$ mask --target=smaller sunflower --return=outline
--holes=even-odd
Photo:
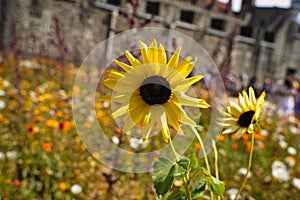
[[[223,123],[221,124],[224,129],[222,134],[235,134],[238,138],[242,136],[246,132],[250,134],[254,132],[254,125],[257,124],[262,111],[262,107],[266,93],[262,92],[257,101],[255,95],[253,88],[251,86],[249,89],[249,96],[245,90],[240,93],[239,92],[238,103],[234,102],[229,102],[229,107],[228,105],[226,111],[224,114],[225,118]]]

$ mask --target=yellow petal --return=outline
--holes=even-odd
[[[251,106],[250,101],[248,97],[248,95],[244,89],[242,92],[245,104],[249,111],[250,109],[251,111]]]
[[[115,63],[125,71],[127,72],[128,71],[132,69],[132,66],[130,66],[124,63],[117,60],[114,60]]]
[[[176,69],[178,64],[179,56],[181,49],[181,47],[177,48],[171,57],[167,64],[167,66],[171,67],[175,69]]]
[[[121,72],[113,69],[108,70],[106,71],[109,75],[110,78],[116,79],[120,79],[120,78],[124,77],[125,72]]]
[[[166,143],[168,143],[170,138],[170,133],[167,123],[166,117],[166,113],[164,112],[161,117],[160,119],[160,123],[162,127],[162,134],[164,139]]]
[[[244,128],[240,128],[240,130],[239,128],[235,134],[237,138],[240,138],[245,132],[246,134],[246,130],[248,129]]]
[[[112,97],[111,95],[106,95],[108,96],[102,96],[98,97],[98,100],[103,101],[110,101]]]
[[[180,122],[187,125],[191,126],[195,126],[193,127],[197,126],[196,122],[193,121],[186,113],[182,108],[182,116]]]
[[[107,79],[105,80],[104,80],[103,84],[109,88],[113,90],[115,86],[118,82],[118,80],[114,79]]]
[[[192,71],[196,62],[197,62],[197,58],[194,59],[196,60],[192,62],[188,62],[190,63],[185,67],[182,67],[181,68],[180,63],[178,67],[179,72],[183,77],[187,77]]]
[[[179,71],[182,70],[183,70],[189,66],[190,64],[190,62],[192,58],[193,57],[189,56],[187,57],[179,63],[175,69]]]
[[[125,132],[129,131],[130,129],[137,125],[132,119],[129,113],[127,113],[125,119],[123,130]]]
[[[141,41],[139,41],[140,47],[140,49],[142,57],[143,64],[148,64],[149,62],[148,63],[147,52],[147,45]]]
[[[158,63],[158,52],[156,40],[154,39],[150,45],[149,45],[147,53],[148,63]]]
[[[257,101],[255,115],[255,119],[258,119],[261,113],[262,109],[262,108],[266,94],[264,90],[264,93],[263,91]]]
[[[252,87],[250,85],[249,90],[249,96],[251,105],[251,109],[254,110],[255,110],[256,100],[255,93]]]
[[[141,65],[142,63],[132,55],[129,51],[125,51],[125,55],[128,60],[133,67],[135,67]]]
[[[249,111],[249,108],[248,110],[246,103],[245,105],[244,99],[241,93],[239,93],[238,102],[238,103],[243,110],[243,111],[247,112],[245,111]]]
[[[221,133],[223,134],[228,134],[235,133],[239,128],[239,126],[235,126],[237,125],[230,127],[226,129]]]
[[[243,111],[243,110],[238,104],[234,102],[230,102],[230,106],[228,110],[228,112],[238,117],[239,116],[240,116]]]
[[[113,112],[111,116],[114,118],[120,117],[121,116],[127,113],[128,111],[129,105],[128,104],[126,105],[121,107],[115,111]]]
[[[179,99],[180,104],[188,106],[190,106],[202,108],[207,108],[211,106],[202,99],[199,99],[187,96],[188,95],[180,94],[182,95],[178,97]]]
[[[192,85],[196,83],[205,77],[201,75],[196,75],[196,76],[189,78],[185,79],[190,83],[188,84]]]
[[[164,48],[162,44],[160,44],[158,51],[158,63],[161,64],[166,64],[167,60],[166,53]]]
[[[148,115],[150,107],[150,106],[144,103],[144,102],[139,95],[133,94],[131,98],[130,97],[129,105],[129,109],[128,109],[132,119],[135,123],[137,123],[141,125],[143,125],[146,115]]]
[[[174,127],[174,129],[178,131],[180,128],[179,122],[181,118],[181,108],[175,103],[171,101],[163,105],[164,109],[165,108],[167,114],[167,118],[168,124],[169,124]]]

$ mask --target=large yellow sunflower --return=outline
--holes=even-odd
[[[223,134],[228,134],[235,133],[237,137],[241,137],[244,133],[248,132],[249,133],[253,133],[254,129],[254,125],[257,123],[260,116],[261,115],[262,107],[266,93],[262,91],[262,93],[256,101],[256,99],[254,91],[252,87],[250,87],[249,90],[249,96],[245,90],[240,93],[239,92],[238,103],[231,101],[227,107],[227,112],[223,115],[225,115],[224,123],[222,123],[224,129],[222,133]]]
[[[203,100],[188,96],[184,93],[189,89],[191,85],[201,80],[204,76],[198,75],[193,77],[187,78],[194,66],[196,60],[191,61],[192,57],[187,57],[179,63],[179,58],[180,48],[176,49],[168,61],[166,51],[161,43],[158,48],[155,38],[149,46],[140,41],[140,49],[142,61],[136,58],[128,51],[125,52],[125,55],[131,65],[115,60],[113,61],[125,71],[121,71],[113,69],[107,70],[108,78],[103,82],[106,86],[113,90],[111,97],[111,101],[119,104],[119,107],[111,115],[115,119],[123,116],[124,125],[123,130],[128,131],[136,125],[142,127],[143,135],[143,139],[147,140],[154,127],[158,128],[162,133],[165,141],[169,143],[170,135],[169,125],[174,128],[177,132],[182,133],[180,126],[181,123],[186,125],[197,126],[197,124],[187,115],[182,106],[190,106],[202,108],[208,108],[210,105]]]

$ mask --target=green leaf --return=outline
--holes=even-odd
[[[224,190],[225,189],[224,184],[223,182],[219,180],[212,176],[208,176],[206,177],[208,188],[208,189],[214,193],[215,194],[220,195],[218,196],[223,196]]]
[[[198,198],[203,197],[203,194],[206,188],[206,183],[204,182],[202,183],[198,186],[194,188],[191,189],[191,194],[192,198]]]
[[[190,165],[190,161],[189,158],[183,157],[176,163],[176,171],[174,172],[174,176],[177,176],[182,175],[188,170]]]
[[[181,189],[176,189],[174,190],[170,193],[168,194],[165,200],[186,200],[185,190]]]
[[[223,196],[224,190],[225,190],[224,183],[221,181],[217,179],[213,176],[209,174],[209,173],[206,169],[202,168],[202,172],[205,174],[206,178],[207,185],[208,189],[214,193],[215,194],[220,195],[218,196]]]
[[[198,164],[197,158],[195,152],[193,153],[189,156],[190,162],[189,170],[190,169],[191,169],[196,165]]]
[[[174,172],[176,171],[177,165],[176,163],[173,163],[166,158],[162,157],[164,158],[160,158],[154,163],[153,170],[153,174],[152,178],[156,192],[159,195],[163,195],[167,193],[167,192],[171,187],[173,183],[174,179]]]

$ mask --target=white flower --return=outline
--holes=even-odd
[[[0,109],[4,109],[6,105],[4,101],[0,100]]]
[[[287,148],[288,144],[288,143],[283,140],[279,140],[279,146],[284,149]]]
[[[293,178],[292,183],[293,186],[300,190],[300,179],[298,178]]]
[[[296,164],[296,159],[290,156],[288,156],[285,158],[285,162],[291,167],[294,167]]]
[[[262,129],[261,131],[261,135],[266,136],[269,134],[267,130],[266,129]]]
[[[134,149],[138,149],[139,147],[139,139],[137,138],[131,137],[133,138],[130,138],[129,142],[131,147]]]
[[[299,129],[297,127],[293,127],[293,126],[289,128],[291,133],[295,134],[299,134]]]
[[[227,194],[229,195],[230,200],[233,200],[235,197],[238,191],[238,189],[234,188],[227,190]],[[240,195],[239,195],[237,199],[240,199]]]
[[[0,160],[3,160],[5,158],[5,154],[2,152],[0,152]]]
[[[241,174],[245,176],[247,171],[247,169],[245,168],[241,168],[238,170],[238,174]],[[247,176],[249,179],[251,176],[251,172],[249,172]]]
[[[292,115],[288,117],[288,121],[292,123],[297,123],[297,120],[295,116]]]
[[[74,184],[73,186],[72,184],[71,191],[73,194],[78,194],[82,192],[82,187],[78,184]]]
[[[60,90],[59,93],[62,99],[65,100],[68,98],[68,97],[65,90]]]
[[[91,123],[95,121],[95,119],[94,115],[90,114],[87,118],[87,121]]]
[[[8,87],[10,84],[10,82],[6,80],[3,81],[3,86],[6,87]]]
[[[16,158],[17,154],[16,151],[10,151],[6,152],[7,159],[8,158],[12,159]]]
[[[274,161],[272,164],[272,176],[277,179],[281,182],[284,181],[284,182],[289,180],[290,178],[290,176],[286,166],[283,162],[278,161]]]
[[[118,137],[117,136],[113,136],[112,138],[112,142],[116,145],[119,145],[120,141]]]
[[[296,155],[297,154],[297,150],[293,147],[288,147],[287,152],[292,155]]]
[[[108,101],[104,101],[106,102],[103,102],[103,107],[105,108],[109,108],[110,105]]]
[[[6,94],[4,90],[0,90],[0,96],[5,96],[5,94]]]

